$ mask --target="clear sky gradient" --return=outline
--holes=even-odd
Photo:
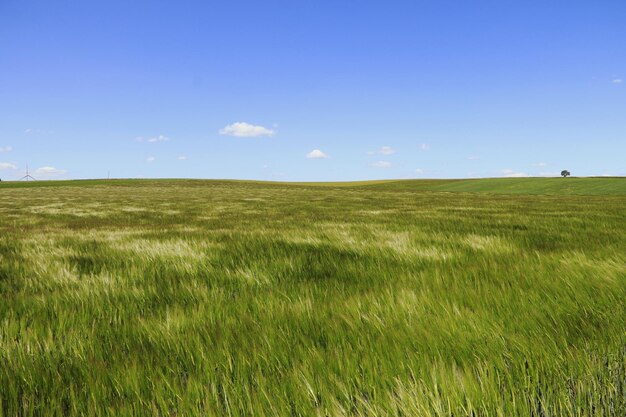
[[[434,178],[555,175],[567,168],[575,175],[626,175],[626,1],[166,1],[56,1],[0,0],[0,179],[21,178],[27,164],[37,179],[124,177],[172,177],[326,181],[389,178]]]

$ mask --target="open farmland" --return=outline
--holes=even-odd
[[[290,184],[231,181],[148,180],[6,183],[0,184],[0,416],[66,415],[261,416],[626,416],[626,178],[562,179],[505,179],[454,181],[406,181],[341,184]]]

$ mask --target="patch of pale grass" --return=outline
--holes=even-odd
[[[376,239],[374,244],[380,248],[385,249],[389,249],[400,255],[411,258],[421,258],[433,260],[445,260],[451,258],[453,253],[438,246],[434,246],[430,243],[418,241],[411,232],[398,232],[379,229],[376,233]]]
[[[129,206],[125,206],[127,207],[122,207],[118,209],[119,212],[130,213],[134,213],[145,212],[149,211],[147,208],[143,207]]]
[[[129,239],[145,232],[141,230],[125,229],[91,229],[86,231],[72,232],[66,232],[59,235],[61,237],[66,238],[70,238],[79,242],[93,241],[100,242],[117,242]]]
[[[595,259],[579,251],[573,251],[563,255],[560,261],[569,271],[593,271],[593,276],[599,279],[610,282],[616,283],[620,276],[626,276],[626,262],[624,258],[620,256],[602,259]]]
[[[324,240],[319,236],[315,234],[307,233],[303,233],[293,232],[295,233],[283,234],[271,234],[288,243],[301,244],[307,244],[316,245],[323,244]]]
[[[371,251],[373,249],[390,251],[402,257],[411,258],[418,258],[434,260],[446,260],[452,257],[453,253],[443,247],[444,242],[450,238],[445,236],[428,235],[415,231],[395,231],[386,229],[383,225],[350,226],[345,224],[326,223],[317,226],[318,234],[324,239],[311,239],[311,243],[320,240],[339,246],[363,252]]]
[[[231,272],[230,276],[235,278],[244,280],[247,283],[257,285],[268,285],[271,281],[271,277],[265,272],[258,269],[244,268],[238,268]]]
[[[381,210],[361,210],[357,212],[357,214],[361,214],[368,215],[377,216],[382,214],[386,214],[388,212]]]
[[[132,240],[120,242],[117,247],[119,250],[131,252],[130,256],[135,256],[152,259],[157,259],[178,258],[198,261],[206,257],[205,251],[218,246],[217,244],[204,241],[192,243],[186,240],[172,240],[134,239]]]
[[[460,240],[462,242],[475,250],[497,253],[511,253],[514,249],[513,245],[508,241],[502,238],[495,236],[485,236],[481,235],[471,234]]]
[[[31,213],[35,214],[54,215],[64,215],[80,217],[105,217],[111,214],[110,212],[102,209],[100,204],[93,204],[84,206],[80,206],[63,203],[56,203],[40,206],[36,206],[28,207],[27,210]]]

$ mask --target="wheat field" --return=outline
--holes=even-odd
[[[293,184],[234,181],[143,180],[2,183],[0,187],[0,416],[616,416],[626,416],[626,179],[581,179],[571,178],[467,181],[397,181],[343,184]]]

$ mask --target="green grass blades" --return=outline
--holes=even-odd
[[[368,184],[301,184],[174,180],[31,183],[28,187],[0,186],[0,416],[316,416],[625,416],[626,412],[626,195],[506,195],[496,181],[528,188],[524,193],[571,194],[555,190],[553,180],[474,181],[471,190],[456,185],[463,182],[403,181]],[[623,187],[623,180],[591,179],[586,194]],[[579,179],[567,178],[557,182],[572,184]]]

